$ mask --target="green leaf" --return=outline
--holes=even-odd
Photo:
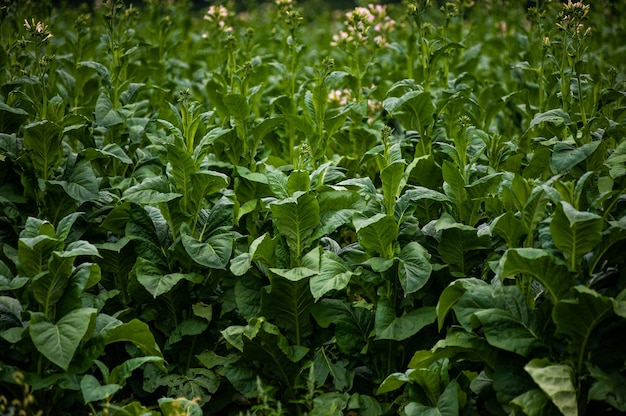
[[[557,208],[550,224],[550,232],[556,247],[562,250],[567,260],[569,260],[572,270],[578,270],[577,266],[580,258],[594,249],[600,242],[602,238],[603,219],[594,213],[579,211],[565,201],[561,201]]]
[[[397,161],[390,164],[383,169],[380,176],[381,176],[383,196],[387,214],[390,214],[394,212],[394,205],[397,197],[401,191],[400,186],[403,176],[406,163],[403,161]]]
[[[291,197],[271,203],[270,208],[275,220],[276,226],[281,234],[286,238],[290,250],[294,256],[294,260],[299,258],[302,252],[306,247],[306,241],[311,235],[320,222],[319,209],[319,205],[317,199],[312,194],[304,193],[297,193]]]
[[[491,230],[495,233],[505,238],[507,244],[510,248],[519,247],[521,238],[528,233],[528,230],[521,219],[517,218],[512,211],[508,211],[494,219],[490,225]]]
[[[155,298],[170,291],[179,281],[184,279],[185,275],[181,273],[165,274],[152,262],[143,258],[138,257],[134,269],[137,279],[142,286]]]
[[[599,368],[598,368],[590,364],[588,365],[591,375],[595,380],[589,391],[588,399],[591,400],[604,401],[620,412],[626,412],[626,378],[617,372],[606,373]]]
[[[350,397],[348,393],[330,392],[332,393],[326,393],[316,396],[313,400],[313,408],[309,416],[340,416],[344,415],[344,410],[348,403],[349,397]]]
[[[609,174],[611,178],[616,179],[626,175],[626,141],[622,141],[608,157],[605,161],[605,165],[609,167]]]
[[[110,143],[106,145],[101,149],[90,147],[81,152],[81,156],[83,154],[88,161],[99,159],[115,159],[122,163],[129,165],[133,163],[133,162],[123,149],[116,143]]]
[[[275,275],[270,277],[271,287],[262,292],[261,301],[261,309],[264,315],[271,319],[281,328],[285,329],[287,335],[298,345],[302,345],[304,339],[310,335],[312,330],[311,317],[310,311],[313,304],[314,300],[309,289],[309,278],[304,278],[297,281],[291,281],[285,278]]]
[[[358,213],[353,219],[353,223],[355,227],[360,244],[367,250],[372,250],[381,255],[384,259],[389,259],[393,257],[393,242],[397,239],[398,231],[398,226],[393,215],[389,214],[378,213],[371,217],[367,218],[362,217]]]
[[[446,287],[440,296],[436,308],[438,324],[438,331],[442,330],[446,317],[449,312],[460,299],[468,292],[468,296],[472,296],[475,300],[480,296],[487,299],[479,301],[477,305],[492,305],[488,298],[491,294],[492,290],[487,283],[479,279],[473,278],[455,280]],[[457,311],[456,313],[461,325],[467,330],[471,331],[471,326],[469,322],[469,317],[473,311],[466,314],[461,314],[461,311]]]
[[[426,128],[434,122],[433,116],[434,116],[436,109],[432,101],[432,98],[429,92],[416,90],[417,91],[410,91],[399,97],[392,97],[386,98],[383,102],[383,108],[401,121],[405,129],[413,129],[418,131],[422,137],[425,137]]]
[[[156,204],[173,200],[181,197],[182,194],[171,191],[173,191],[169,182],[165,176],[155,176],[157,177],[147,178],[135,185],[125,190],[122,197],[123,200],[139,204]]]
[[[458,389],[458,385],[456,381],[452,381],[447,386],[444,391],[438,399],[436,407],[430,407],[419,403],[413,402],[409,403],[404,409],[407,416],[457,416],[459,413],[459,403],[457,389]]]
[[[98,380],[94,376],[87,374],[82,377],[80,384],[80,389],[85,403],[88,403],[101,401],[111,397],[115,393],[123,387],[121,385],[112,383],[102,386]]]
[[[95,316],[97,310],[93,308],[80,308],[72,311],[63,317],[54,324],[48,321],[46,317],[40,313],[32,313],[31,321],[28,327],[32,341],[39,352],[52,362],[67,371],[75,352],[90,326],[92,320]]]
[[[564,142],[557,142],[554,146],[552,156],[550,163],[551,170],[555,173],[562,173],[569,170],[586,159],[594,153],[602,141],[589,142],[578,147],[573,146]]]
[[[162,353],[153,336],[147,324],[137,319],[133,319],[127,323],[124,323],[107,330],[104,335],[106,345],[116,342],[126,341],[131,342],[136,346],[147,356],[163,357]],[[164,370],[164,366],[161,366]]]
[[[366,308],[352,305],[347,302],[337,299],[328,299],[324,298],[314,305],[311,310],[313,316],[320,326],[327,328],[331,325],[335,325],[335,330],[334,332],[339,348],[347,354],[358,354],[366,351],[370,334],[374,326],[374,313],[370,310]]]
[[[338,362],[333,362],[331,356],[321,347],[316,353],[311,364],[314,366],[314,370],[316,382],[320,385],[324,385],[329,374],[332,378],[334,387],[338,391],[343,391],[352,385],[352,379],[351,375],[345,366],[348,364],[348,360],[342,360]]]
[[[310,282],[310,290],[316,302],[323,296],[330,291],[337,290],[342,290],[346,288],[353,274],[343,260],[338,256],[332,252],[324,251],[321,257],[321,263],[319,267],[319,272],[311,277]]]
[[[550,399],[541,389],[531,389],[511,400],[510,404],[524,412],[525,415],[532,416],[543,416],[548,411],[545,409],[550,409],[551,403]]]
[[[111,372],[109,378],[109,383],[114,384],[118,384],[122,386],[126,385],[126,381],[132,374],[132,372],[141,367],[147,363],[157,363],[162,364],[164,358],[155,356],[145,356],[143,357],[139,357],[127,359],[123,363],[116,366]]]
[[[181,238],[185,250],[192,260],[203,266],[215,269],[225,269],[231,256],[234,240],[230,233],[220,233],[208,238],[204,241],[199,241],[191,235],[191,230],[187,224],[183,223],[180,228]]]
[[[398,258],[399,262],[398,268],[400,283],[405,296],[407,296],[421,289],[428,281],[432,270],[432,266],[429,260],[431,256],[426,249],[416,242],[411,242],[404,246]]]
[[[536,114],[530,124],[529,129],[541,123],[549,123],[555,126],[567,126],[572,124],[571,120],[569,116],[566,112],[559,108],[557,109],[552,109],[545,112]]]
[[[587,356],[587,347],[594,331],[603,320],[613,314],[614,308],[614,303],[612,299],[601,295],[591,289],[584,286],[575,286],[574,289],[577,293],[577,299],[568,299],[562,300],[556,304],[552,311],[552,317],[556,325],[556,333],[564,336],[569,339],[568,350],[574,359],[578,373],[582,370],[585,359]]]
[[[490,248],[490,238],[486,235],[478,235],[477,229],[460,223],[455,223],[449,225],[442,229],[441,234],[441,238],[437,249],[443,261],[452,267],[451,268],[465,275],[475,266],[481,263],[482,259],[482,255],[478,255],[477,251]]]
[[[183,195],[182,202],[182,208],[188,210],[191,197],[192,186],[192,174],[198,172],[198,168],[195,163],[189,152],[179,143],[166,145],[168,161],[172,167],[171,172],[177,191]]]
[[[418,332],[423,328],[436,320],[436,311],[434,307],[423,307],[406,312],[401,317],[397,317],[394,308],[387,299],[378,301],[375,318],[376,339],[389,339],[399,341],[405,340]]]
[[[47,271],[39,275],[32,280],[30,287],[33,292],[34,299],[43,307],[43,312],[47,314],[50,310],[61,298],[70,279],[73,269],[73,258],[66,258],[59,256],[54,252],[49,262],[49,266]]]
[[[67,194],[67,195],[79,203],[83,203],[97,199],[99,190],[98,181],[91,167],[90,162],[82,161],[75,165],[66,167],[62,180],[52,180],[48,183],[60,185]]]
[[[548,396],[564,415],[578,416],[578,406],[574,372],[571,367],[563,364],[551,364],[547,359],[532,359],[524,368],[530,375],[537,384]]]
[[[528,275],[539,281],[548,292],[555,303],[567,295],[573,283],[574,276],[563,262],[545,250],[532,248],[508,249],[500,259],[498,267],[498,273],[502,279],[519,275]]]
[[[37,177],[44,180],[48,180],[52,174],[53,168],[58,167],[63,155],[63,147],[61,146],[62,136],[62,128],[54,123],[47,120],[29,124],[24,129],[24,135],[23,140],[25,150],[31,151],[31,158]]]
[[[168,415],[202,416],[203,416],[202,408],[200,406],[195,400],[183,397],[171,398],[163,397],[158,400],[159,408],[163,414]]]

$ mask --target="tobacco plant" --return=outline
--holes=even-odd
[[[152,0],[139,5],[110,0],[89,8],[45,2],[3,2],[0,7],[0,385],[1,414],[196,415],[432,415],[600,415],[626,411],[625,301],[626,185],[625,103],[624,6],[618,2],[433,2],[419,0],[334,11],[320,0],[211,5],[200,10],[192,2]]]

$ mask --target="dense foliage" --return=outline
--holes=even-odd
[[[152,0],[138,8],[110,0],[93,9],[62,7],[34,1],[1,1],[0,16],[0,414],[184,415],[220,414],[241,415],[599,415],[626,412],[626,87],[625,5],[620,2],[567,3],[542,1],[455,1],[439,7],[422,0],[343,11],[327,10],[321,3],[278,0],[236,13],[230,4],[195,11],[188,2]]]

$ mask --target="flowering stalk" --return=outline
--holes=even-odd
[[[561,84],[563,103],[563,108],[567,113],[567,100],[570,95],[570,78],[565,76],[566,60],[569,64],[570,70],[575,71],[577,84],[579,105],[583,124],[587,124],[587,120],[579,64],[586,49],[585,40],[590,33],[591,28],[585,28],[583,21],[586,20],[590,6],[585,4],[581,1],[573,3],[569,0],[563,6],[560,16],[560,20],[556,25],[563,33],[563,46],[561,68]]]
[[[53,35],[49,30],[47,25],[41,22],[36,23],[32,18],[30,23],[25,18],[24,25],[30,36],[31,41],[34,46],[34,53],[36,69],[35,74],[41,85],[41,108],[40,115],[41,119],[46,119],[47,115],[48,94],[47,78],[47,74],[54,57],[46,54],[46,46],[53,37]]]

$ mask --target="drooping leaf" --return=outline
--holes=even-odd
[[[564,415],[578,416],[578,411],[577,392],[575,386],[574,370],[569,366],[564,364],[552,364],[546,359],[540,359],[534,358],[524,368],[530,375],[537,384],[548,396]]]
[[[64,370],[67,370],[76,350],[86,333],[97,310],[93,308],[83,308],[72,311],[60,319],[54,324],[47,319],[42,313],[32,313],[31,321],[28,327],[32,341],[39,352],[52,362],[60,367]]]
[[[319,268],[319,272],[311,277],[310,282],[310,290],[316,302],[324,295],[330,291],[335,290],[342,290],[346,288],[353,273],[341,258],[332,252],[324,251],[321,257],[321,262]]]
[[[553,172],[558,173],[562,173],[567,171],[583,161],[593,154],[600,144],[600,141],[589,142],[578,147],[573,146],[564,142],[557,142],[554,146],[550,166]]]
[[[70,279],[73,269],[72,264],[74,259],[61,257],[54,252],[49,262],[48,270],[34,278],[31,283],[30,287],[33,292],[34,299],[42,306],[44,313],[48,313],[49,311],[61,298]]]
[[[573,278],[572,274],[564,263],[545,250],[532,248],[517,248],[507,250],[500,260],[499,265],[499,273],[501,278],[511,277],[517,275],[528,275],[538,280],[547,290],[554,302],[558,301],[567,295],[573,283]]]
[[[409,403],[404,409],[407,416],[454,416],[459,414],[459,403],[457,391],[458,385],[456,381],[452,381],[447,386],[439,398],[435,407],[431,407],[415,402]]]
[[[577,293],[577,299],[565,299],[557,302],[552,311],[552,317],[556,325],[556,333],[564,336],[569,340],[568,349],[574,360],[578,372],[581,372],[584,361],[587,356],[587,347],[592,338],[594,331],[603,320],[607,318],[613,313],[614,307],[612,299],[601,295],[593,290],[583,286],[575,286],[574,289]]]
[[[163,357],[162,353],[151,332],[147,324],[137,319],[134,319],[129,322],[118,325],[110,329],[107,329],[104,335],[106,345],[116,342],[126,341],[132,343],[136,346],[147,356]]]
[[[348,354],[358,354],[367,348],[369,336],[374,326],[374,313],[370,310],[364,307],[354,306],[344,301],[337,299],[330,299],[324,298],[315,304],[311,310],[313,316],[319,325],[325,328],[335,324],[335,337],[341,350]]]
[[[173,191],[169,182],[164,176],[155,176],[157,177],[148,178],[137,184],[125,190],[123,194],[123,200],[139,204],[156,204],[173,200],[182,196],[182,194]]]
[[[398,268],[400,283],[405,296],[418,291],[427,283],[432,270],[432,266],[430,262],[430,255],[426,249],[416,242],[411,242],[404,246],[398,258],[399,262]]]
[[[559,249],[563,251],[573,270],[577,270],[576,266],[580,258],[594,249],[599,243],[602,237],[603,220],[599,215],[589,212],[578,211],[567,202],[561,201],[557,208],[553,218],[550,224],[550,230],[554,243]]]
[[[406,93],[400,97],[392,97],[386,98],[383,102],[383,108],[394,116],[400,119],[405,129],[412,129],[417,130],[423,136],[427,127],[433,123],[433,116],[435,112],[435,107],[432,101],[432,97],[430,93],[426,91],[415,90]]]
[[[85,161],[81,161],[72,166],[68,164],[63,175],[60,180],[52,180],[48,183],[60,185],[69,197],[80,203],[94,200],[98,198],[98,181],[93,171],[89,162]]]
[[[136,262],[134,269],[137,279],[142,286],[155,298],[170,291],[179,281],[184,279],[184,274],[178,273],[168,274],[164,272],[152,262],[143,258],[139,257]]]
[[[107,399],[122,388],[122,386],[114,383],[102,385],[100,383],[93,375],[85,374],[80,381],[80,387],[84,402],[88,403],[101,401]]]
[[[183,245],[187,253],[193,261],[203,266],[216,269],[225,269],[231,256],[233,244],[233,239],[230,233],[221,233],[208,238],[206,241],[199,241],[191,235],[191,231],[187,223],[182,223],[180,231]]]
[[[386,300],[381,300],[377,305],[375,317],[375,321],[376,339],[389,339],[399,341],[405,340],[418,332],[423,328],[436,320],[436,312],[434,307],[421,307],[402,314],[402,316],[398,317],[392,305]]]
[[[393,242],[397,239],[398,231],[398,226],[393,215],[389,214],[378,213],[368,219],[357,215],[353,219],[353,223],[355,227],[360,244],[367,250],[372,250],[387,259],[391,258],[393,253]]]

